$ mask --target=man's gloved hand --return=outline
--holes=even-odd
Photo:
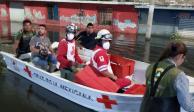
[[[110,78],[113,79],[115,81],[118,79],[117,76],[114,75],[114,76]]]
[[[69,61],[71,65],[72,66],[76,66],[76,62],[72,61]]]

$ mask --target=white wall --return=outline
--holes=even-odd
[[[9,11],[10,9],[10,14],[11,28],[11,34],[15,34],[17,32],[22,28],[22,24],[21,23],[24,19],[25,16],[24,11],[24,7],[23,3],[15,2],[10,2],[10,7]]]
[[[152,28],[152,33],[153,35],[157,35],[168,36],[175,32],[175,26],[167,25],[153,25]],[[146,32],[146,24],[139,24],[138,27],[139,28],[138,31],[139,34],[145,34]]]
[[[23,21],[25,16],[24,11],[24,7],[23,3],[15,2],[10,2],[10,10],[9,8],[10,12],[10,20],[13,21],[22,22]]]
[[[20,30],[21,30],[23,25],[22,24],[21,22],[12,22],[10,23],[11,25],[10,29],[11,27],[11,34],[14,35]]]

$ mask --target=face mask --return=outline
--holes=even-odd
[[[107,50],[110,48],[110,42],[103,42],[103,47],[106,51]]]
[[[67,36],[67,40],[71,41],[72,40],[74,39],[74,34],[70,33],[68,33]]]

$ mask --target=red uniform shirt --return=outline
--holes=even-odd
[[[58,62],[59,60],[60,66],[59,68],[63,69],[64,68],[68,68],[72,66],[70,62],[67,58],[68,46],[67,41],[64,39],[62,39],[59,43],[58,47],[57,58]],[[81,64],[82,63],[83,63],[81,59],[78,54],[76,47],[75,49],[75,61]]]
[[[95,50],[94,48],[94,53],[91,60],[91,65],[99,71],[101,72],[104,71],[108,70],[108,68],[110,60],[106,50],[99,46],[96,46]]]

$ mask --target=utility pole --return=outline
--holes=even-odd
[[[154,11],[154,6],[155,8],[154,4],[154,0],[151,0],[150,3],[149,11],[148,15],[147,26],[146,36],[146,40],[151,40],[152,26],[153,19]]]
[[[143,61],[146,62],[148,62],[149,64],[150,60],[150,43],[152,42],[148,41],[145,41],[145,46],[144,53],[144,57]]]

